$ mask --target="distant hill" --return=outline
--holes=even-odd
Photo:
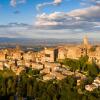
[[[68,44],[72,43],[70,44],[77,44],[82,43],[82,39],[72,39],[74,38],[70,39],[55,39],[51,38],[45,39],[38,39],[24,38],[10,38],[0,37],[0,45],[13,45],[17,44],[22,45],[37,45],[35,46],[42,45],[53,45],[66,44],[66,43]],[[90,42],[94,42],[93,39],[90,39]],[[95,43],[98,43],[98,41],[95,41]]]

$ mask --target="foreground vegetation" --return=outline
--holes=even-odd
[[[99,100],[100,98],[100,90],[99,88],[95,90],[92,92],[88,92],[84,89],[85,83],[86,85],[88,81],[84,81],[79,87],[77,87],[76,82],[76,80],[74,76],[69,76],[66,78],[60,81],[56,80],[52,80],[44,82],[36,78],[40,78],[42,77],[38,75],[39,71],[32,71],[30,68],[27,72],[23,72],[19,75],[21,76],[15,76],[13,72],[9,70],[0,71],[0,100],[8,100],[9,97],[9,100],[14,100],[14,98],[17,98],[17,100],[23,100],[23,98],[27,98],[27,100]],[[33,76],[32,74],[33,72]],[[35,77],[34,75],[35,73]],[[30,74],[30,78],[29,76]]]
[[[61,60],[61,64],[62,64],[69,68],[73,71],[75,72],[76,70],[82,73],[87,75],[88,76],[93,77],[93,78],[97,76],[100,71],[100,70],[96,64],[94,60],[91,62],[88,61],[88,56],[82,56],[84,57],[80,57],[78,60],[74,59],[66,59],[62,61]]]

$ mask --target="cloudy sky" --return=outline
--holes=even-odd
[[[100,38],[100,0],[0,0],[0,37],[20,38],[62,38],[66,39],[69,38],[81,38],[85,35],[87,35],[91,38]]]

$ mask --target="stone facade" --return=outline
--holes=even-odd
[[[57,49],[53,48],[49,48],[47,49],[46,47],[44,51],[45,55],[45,61],[48,62],[55,62],[57,57]]]

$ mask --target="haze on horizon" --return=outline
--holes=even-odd
[[[88,35],[89,38],[95,38],[100,39],[100,0],[0,0],[0,37],[19,38],[42,38],[58,38],[62,39],[73,38],[81,38],[85,35]]]

